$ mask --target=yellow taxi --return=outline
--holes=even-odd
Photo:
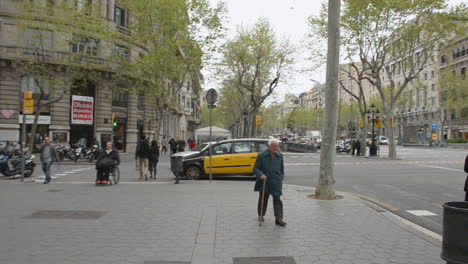
[[[233,139],[212,143],[212,171],[213,175],[253,175],[253,171],[258,154],[268,149],[268,139],[242,138],[244,139]],[[208,176],[210,171],[209,143],[204,143],[189,151],[176,153],[171,156],[171,169],[175,175],[179,173],[188,178],[198,179]],[[175,169],[174,163],[181,159],[183,168],[183,172],[179,172]]]

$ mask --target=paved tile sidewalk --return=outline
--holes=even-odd
[[[401,223],[390,213],[375,209],[362,200],[346,195],[344,199],[335,201],[319,201],[305,197],[313,191],[308,187],[286,186],[284,190],[285,220],[289,223],[286,228],[275,226],[272,211],[268,210],[264,225],[259,227],[256,214],[256,200],[258,194],[253,192],[253,182],[214,182],[201,181],[178,184],[133,184],[96,187],[91,184],[76,184],[58,183],[47,185],[0,182],[0,263],[76,264],[89,263],[149,263],[157,261],[183,261],[194,264],[201,263],[232,264],[234,258],[243,257],[292,256],[297,264],[348,263],[444,263],[440,258],[440,243]],[[30,217],[38,210],[99,211],[103,213],[94,213],[95,219],[65,219],[58,217],[54,219],[39,219]]]

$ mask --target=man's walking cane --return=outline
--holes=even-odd
[[[263,218],[264,212],[264,202],[265,196],[266,182],[266,178],[263,182],[262,195],[261,207],[259,219],[259,226],[261,226],[264,220]]]

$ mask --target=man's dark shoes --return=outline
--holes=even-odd
[[[288,224],[287,223],[281,220],[276,220],[275,223],[276,225],[284,227]]]
[[[51,183],[50,182],[50,180],[46,180],[42,183],[45,184]]]

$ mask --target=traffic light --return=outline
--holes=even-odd
[[[23,92],[23,114],[33,114],[34,112],[34,101],[32,98],[32,92]]]
[[[262,124],[261,116],[259,115],[257,115],[256,118],[256,124],[257,126],[261,126]]]
[[[117,123],[115,119],[115,115],[116,114],[112,113],[112,121],[113,127],[116,127],[117,125]]]

